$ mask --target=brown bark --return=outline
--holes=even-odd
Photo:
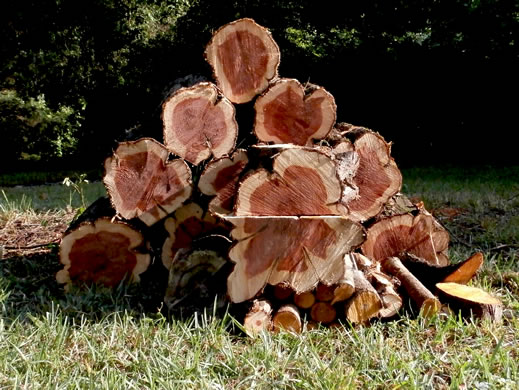
[[[168,161],[169,153],[163,145],[150,138],[143,138],[139,140],[120,143],[113,155],[105,161],[105,174],[103,180],[114,207],[119,215],[127,219],[137,217],[149,226],[155,223],[177,209],[191,194],[192,189],[191,180],[191,171],[183,160]]]
[[[446,255],[448,247],[449,235],[434,219],[430,214],[423,211],[416,216],[409,214],[405,214],[383,219],[369,227],[366,240],[362,246],[362,252],[368,257],[376,261],[381,261],[390,256],[397,256],[401,253],[406,252],[413,254],[424,259],[431,264],[442,265],[446,265],[448,262]]]
[[[206,59],[212,67],[218,85],[228,99],[234,103],[244,103],[250,101],[258,94],[264,91],[272,79],[276,77],[280,59],[279,48],[273,39],[269,31],[248,18],[243,18],[225,25],[216,32],[207,46],[205,53]]]
[[[333,322],[337,316],[336,308],[328,302],[316,302],[312,307],[310,313],[311,317],[314,321],[319,322],[326,324]]]
[[[245,316],[243,324],[246,332],[249,336],[254,336],[263,331],[268,331],[272,329],[272,307],[271,303],[267,300],[262,299],[260,300],[254,300],[251,308]]]
[[[395,195],[400,189],[402,184],[402,176],[393,159],[390,155],[390,146],[379,134],[367,129],[354,127],[341,134],[342,137],[349,137],[352,141],[344,138],[333,150],[338,166],[339,175],[343,184],[343,190],[341,202],[348,210],[350,218],[357,221],[364,221],[378,214],[391,197]]]
[[[235,227],[231,233],[235,243],[229,254],[230,258],[236,265],[228,280],[228,291],[232,302],[241,302],[252,298],[268,284],[275,285],[279,283],[285,283],[297,293],[311,290],[320,282],[327,284],[336,284],[343,274],[343,255],[363,243],[363,230],[360,225],[345,218],[344,217],[226,217]]]
[[[263,142],[269,142],[299,145],[303,146],[312,144],[312,140],[324,139],[331,130],[336,120],[336,107],[334,97],[323,88],[316,86],[304,87],[296,79],[279,79],[268,88],[256,101],[255,106],[256,114],[254,132],[259,140]]]
[[[214,84],[207,82],[203,82],[189,88],[182,88],[166,100],[162,108],[163,132],[165,145],[168,150],[193,164],[197,165],[211,156],[218,158],[228,154],[234,149],[238,133],[238,125],[235,119],[235,109],[232,103],[219,92]]]
[[[164,222],[164,227],[168,234],[168,236],[164,242],[162,249],[161,259],[165,268],[170,269],[171,264],[178,250],[184,248],[191,248],[194,240],[210,234],[224,234],[228,233],[227,227],[220,222],[208,212],[203,210],[197,203],[189,203],[176,210],[174,214],[167,218]]]
[[[389,257],[382,261],[382,266],[384,270],[398,278],[411,299],[415,302],[422,314],[427,317],[434,315],[441,309],[441,302],[433,295],[431,291],[424,286],[402,263],[398,257]]]
[[[215,196],[209,204],[209,209],[212,213],[227,214],[233,210],[237,190],[238,180],[248,162],[247,152],[243,149],[238,149],[229,157],[225,157],[209,162],[201,175],[198,185],[201,192],[206,195]]]
[[[475,287],[463,285],[456,283],[449,282],[445,283],[437,283],[436,286],[439,291],[441,296],[448,302],[450,307],[454,309],[461,310],[463,314],[471,314],[479,318],[488,319],[495,322],[501,321],[502,317],[503,305],[501,301],[483,290]]]
[[[295,333],[301,333],[302,327],[302,323],[299,311],[296,306],[291,304],[287,304],[280,307],[273,317],[273,327],[274,331],[278,332],[282,330]]]
[[[311,291],[307,291],[299,294],[294,295],[294,302],[296,306],[302,309],[307,309],[311,308],[314,304],[316,300],[315,296]]]
[[[176,252],[176,254],[169,267],[169,275],[168,284],[164,298],[164,302],[169,310],[174,310],[175,306],[187,300],[201,300],[205,295],[208,299],[214,297],[214,292],[210,285],[213,277],[228,261],[217,252],[210,250],[202,250],[187,248],[182,248]]]
[[[239,187],[235,211],[236,215],[266,216],[341,215],[336,205],[340,198],[341,190],[341,185],[337,176],[335,163],[325,153],[313,149],[291,148],[282,150],[275,159],[273,165],[273,173],[260,169],[249,175],[242,181]]]
[[[65,267],[55,275],[58,283],[90,284],[96,283],[109,287],[115,287],[124,280],[139,281],[139,275],[147,269],[150,262],[150,256],[143,248],[144,237],[136,228],[125,222],[117,221],[113,218],[102,217],[79,223],[65,233],[60,244],[60,261]]]
[[[362,271],[358,270],[354,270],[353,273],[354,274],[355,292],[353,296],[345,303],[345,318],[351,322],[358,324],[363,323],[376,316],[382,307],[381,299],[376,291],[366,278]]]

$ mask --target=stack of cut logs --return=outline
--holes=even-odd
[[[447,256],[449,234],[420,203],[414,204],[401,193],[402,176],[390,154],[390,145],[376,132],[336,121],[337,109],[333,96],[322,87],[279,76],[280,51],[269,31],[247,18],[231,22],[215,32],[204,53],[213,69],[216,83],[203,82],[177,90],[163,102],[163,144],[149,137],[121,143],[105,163],[104,181],[110,199],[95,202],[64,234],[59,255],[64,267],[56,276],[60,283],[98,283],[112,287],[125,280],[137,281],[152,262],[170,272],[165,301],[172,308],[231,261],[234,265],[227,276],[227,295],[232,303],[245,302],[251,307],[243,322],[249,334],[261,329],[287,329],[300,332],[305,315],[310,322],[333,325],[341,320],[356,323],[397,315],[408,296],[416,309],[427,316],[439,312],[444,305],[465,309],[483,317],[500,318],[502,303],[481,290],[463,285],[475,275],[483,260],[481,253],[452,266]],[[241,105],[254,108],[254,129],[240,128],[235,116]],[[157,231],[162,231],[164,238],[157,246]]]

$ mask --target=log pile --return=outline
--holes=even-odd
[[[148,138],[121,143],[105,162],[104,180],[111,206],[95,204],[63,235],[59,257],[65,268],[56,275],[60,283],[99,283],[112,287],[126,280],[136,281],[151,263],[158,264],[170,278],[164,301],[171,309],[228,264],[234,265],[228,273],[226,291],[229,302],[250,307],[243,321],[247,333],[284,329],[295,332],[320,324],[333,326],[340,321],[361,324],[398,315],[408,296],[422,315],[431,316],[442,310],[442,304],[451,303],[481,316],[499,319],[501,302],[467,287],[456,287],[471,280],[483,262],[480,254],[460,264],[451,265],[448,256],[449,234],[421,204],[414,204],[401,193],[402,176],[391,154],[391,146],[380,134],[365,128],[337,122],[337,107],[333,96],[322,87],[279,76],[280,51],[269,31],[246,17],[224,26],[215,32],[204,53],[213,70],[215,83],[203,82],[179,89],[166,99],[162,107],[163,142]],[[253,128],[242,128],[236,119],[238,111],[247,105],[254,110]]]

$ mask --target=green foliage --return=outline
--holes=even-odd
[[[0,90],[0,135],[9,146],[2,151],[14,160],[29,159],[44,160],[57,157],[63,157],[74,152],[77,142],[75,134],[80,125],[81,114],[69,106],[61,105],[56,109],[50,108],[43,94],[35,98],[22,99],[15,90]]]

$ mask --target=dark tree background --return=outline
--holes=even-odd
[[[144,136],[161,137],[160,104],[176,80],[189,74],[211,78],[211,70],[203,58],[203,51],[214,30],[237,18],[250,17],[270,29],[281,50],[280,75],[322,85],[336,97],[339,120],[372,128],[394,143],[393,152],[398,165],[443,163],[482,164],[519,163],[513,138],[518,129],[515,119],[518,103],[518,66],[517,37],[519,22],[519,3],[514,0],[417,0],[351,1],[345,2],[301,0],[297,1],[223,0],[18,0],[0,13],[0,134],[4,147],[0,156],[0,170],[19,170],[35,165],[49,167],[70,164],[80,167],[99,166],[118,141]]]

